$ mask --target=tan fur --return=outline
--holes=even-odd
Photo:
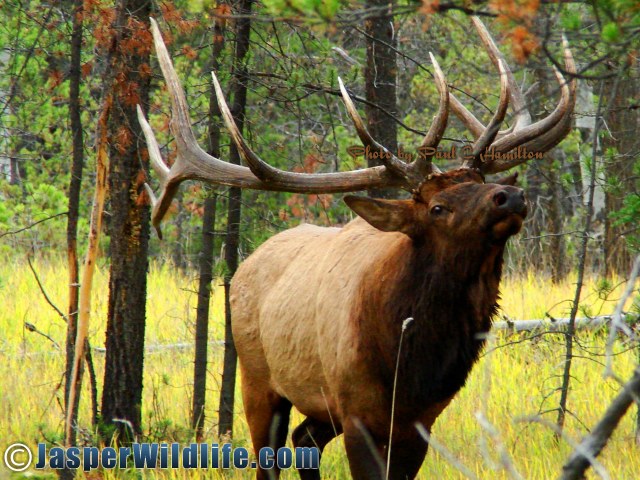
[[[264,244],[241,265],[233,280],[231,299],[233,318],[233,333],[241,364],[243,382],[259,384],[268,379],[269,385],[275,392],[291,401],[303,414],[328,421],[340,421],[345,413],[338,410],[337,396],[349,393],[335,391],[335,385],[356,385],[366,380],[353,371],[353,358],[358,352],[358,336],[349,320],[353,309],[359,307],[354,301],[363,276],[382,263],[392,249],[401,253],[403,246],[409,247],[409,238],[403,234],[381,232],[358,218],[342,229],[303,225],[279,234]]]

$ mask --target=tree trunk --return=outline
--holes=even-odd
[[[526,171],[527,197],[529,208],[529,213],[525,226],[526,248],[525,252],[527,268],[537,271],[543,271],[542,237],[545,209],[542,205],[543,200],[543,186],[544,180],[538,163],[535,161],[529,164]]]
[[[640,94],[640,88],[637,70],[631,70],[627,75],[632,78],[635,72],[636,79],[626,78],[619,82],[617,89],[607,89],[616,96],[609,99],[610,105],[606,121],[611,135],[606,137],[603,142],[605,149],[614,147],[616,154],[605,162],[606,177],[608,187],[605,194],[605,203],[606,207],[604,244],[605,258],[605,270],[607,275],[615,273],[624,275],[629,271],[633,260],[626,243],[624,232],[629,226],[616,226],[611,215],[621,209],[627,193],[635,191],[636,178],[634,174],[635,160],[640,152],[640,139],[637,133],[640,129],[640,109],[631,107],[632,102],[636,102]]]
[[[206,383],[207,369],[208,345],[209,305],[210,302],[214,251],[215,245],[215,227],[217,194],[212,190],[205,200],[202,228],[202,245],[199,261],[200,276],[199,280],[195,346],[193,407],[192,414],[192,427],[196,432],[196,438],[199,443],[202,439],[205,417]],[[215,91],[212,84],[210,92],[209,115],[209,146],[208,153],[215,157],[220,157],[220,111],[218,107]],[[224,29],[225,21],[221,19],[216,19],[214,27],[213,48],[211,57],[213,71],[218,71],[220,66],[219,56],[224,46]],[[218,4],[218,10],[224,8],[222,4]]]
[[[183,224],[185,219],[186,213],[183,209],[179,208],[174,218],[174,223],[176,230],[176,238],[172,245],[172,260],[174,267],[184,273],[187,268],[187,262],[185,256],[185,234]],[[175,195],[174,199],[178,206],[182,206],[183,194],[182,190],[179,190]]]
[[[368,130],[379,143],[395,154],[398,150],[397,137],[397,124],[389,119],[385,111],[393,115],[397,115],[396,81],[397,71],[395,46],[397,45],[392,13],[396,1],[382,0],[368,0],[367,7],[381,9],[365,22],[367,61],[365,69],[365,92],[366,100],[378,106],[377,108],[369,103],[365,105]],[[395,193],[393,189],[383,189],[377,188],[369,190],[369,195],[380,198],[392,198]],[[369,167],[381,165],[381,160],[368,157],[367,162]]]
[[[72,424],[76,423],[80,395],[76,395],[74,405],[68,405],[69,393],[74,357],[77,329],[78,300],[80,279],[79,281],[77,242],[77,227],[79,215],[80,192],[84,163],[83,131],[81,121],[80,89],[81,75],[82,20],[83,0],[75,0],[73,4],[70,69],[69,74],[70,85],[69,90],[69,112],[72,137],[72,162],[69,189],[68,211],[67,218],[67,254],[69,274],[69,305],[67,319],[66,359],[65,384],[65,411],[72,410]],[[80,390],[83,370],[80,368],[76,388]],[[73,428],[70,439],[71,445],[75,445],[76,432]],[[74,475],[62,474],[61,478],[72,478]]]
[[[233,417],[235,393],[237,354],[233,340],[231,328],[231,314],[229,300],[230,283],[238,265],[239,232],[241,212],[241,189],[233,186],[229,191],[229,197],[225,253],[226,271],[224,280],[225,302],[225,345],[219,411],[219,435],[233,435]],[[243,131],[245,116],[248,77],[247,70],[244,60],[249,48],[250,34],[250,21],[249,17],[253,4],[252,0],[240,0],[237,10],[238,14],[244,16],[236,21],[236,40],[232,81],[233,103],[231,109],[239,131]],[[230,163],[240,164],[240,155],[233,144],[230,149]]]
[[[120,0],[117,5],[116,18],[111,60],[109,67],[114,76],[112,88],[114,103],[109,121],[110,151],[111,168],[109,178],[110,204],[110,255],[111,259],[104,382],[102,401],[102,419],[105,429],[103,433],[108,439],[114,431],[118,433],[120,442],[130,441],[141,432],[141,409],[145,322],[146,276],[148,268],[149,210],[147,199],[142,189],[145,178],[145,169],[148,165],[148,155],[137,118],[136,103],[147,109],[150,77],[145,74],[152,42],[148,31],[151,3],[145,0]],[[147,39],[137,44],[134,51],[128,48],[131,38]]]
[[[587,195],[586,210],[584,216],[584,228],[581,232],[582,236],[578,252],[578,265],[576,286],[570,314],[570,318],[565,337],[566,352],[562,378],[562,384],[560,388],[560,398],[558,410],[557,423],[558,430],[555,435],[556,440],[559,440],[565,422],[570,388],[572,362],[574,357],[573,348],[576,320],[576,316],[579,308],[586,268],[588,245],[592,228],[594,213],[594,202],[596,189],[598,144],[597,140],[602,121],[602,103],[603,85],[602,80],[600,84],[598,106],[596,112],[596,122],[594,128],[589,181]]]
[[[559,283],[566,277],[567,271],[565,262],[566,256],[566,247],[564,235],[562,234],[564,225],[563,220],[564,215],[562,203],[562,188],[556,167],[554,167],[552,159],[546,159],[550,168],[548,172],[550,194],[548,231],[550,235],[549,240],[549,252],[548,252],[551,270],[552,283]],[[562,157],[562,153],[557,149],[553,149],[552,152]]]

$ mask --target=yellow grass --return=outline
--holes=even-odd
[[[516,468],[527,479],[544,479],[557,477],[570,450],[565,441],[556,444],[551,431],[545,426],[525,421],[524,417],[556,408],[563,355],[562,336],[543,336],[534,341],[514,342],[523,338],[501,334],[493,342],[496,349],[485,355],[473,371],[466,386],[438,420],[433,431],[434,438],[481,479],[508,478],[501,468],[496,445],[476,419],[476,412],[482,412],[495,427]],[[34,447],[40,442],[59,442],[63,431],[63,398],[61,384],[65,358],[52,342],[43,336],[25,329],[24,323],[29,322],[64,348],[65,325],[43,298],[31,273],[25,264],[6,259],[0,265],[0,377],[0,455],[10,443],[23,442]],[[193,350],[166,349],[147,354],[145,360],[143,422],[150,440],[187,443],[194,439],[189,424],[192,390]],[[195,272],[188,278],[167,267],[153,266],[149,276],[146,344],[155,345],[193,342],[197,283]],[[576,352],[583,357],[575,361],[566,432],[571,439],[579,439],[597,421],[620,387],[612,381],[602,379],[603,334],[583,332],[578,336],[584,348]],[[531,274],[523,278],[506,278],[503,284],[502,313],[512,319],[542,318],[547,312],[554,317],[568,316],[575,278],[555,287],[547,279]],[[640,450],[633,444],[635,409],[625,417],[600,459],[614,479],[640,479]],[[94,347],[103,347],[108,292],[107,271],[103,265],[96,274],[90,340]],[[65,261],[34,263],[50,298],[62,309],[66,309],[67,281]],[[206,441],[217,442],[215,425],[222,359],[220,346],[212,346],[208,379]],[[583,311],[592,314],[612,312],[621,290],[620,285],[605,298],[596,288],[594,281],[588,281],[583,296]],[[329,445],[322,460],[323,478],[349,478],[343,443],[340,439]],[[162,471],[144,471],[144,478],[180,479],[185,478],[252,478],[252,471]],[[448,461],[431,448],[420,473],[421,479],[453,479],[462,477]],[[223,337],[223,304],[221,287],[214,291],[210,324],[212,341]],[[234,444],[249,445],[247,426],[238,395]],[[629,376],[636,361],[635,350],[617,355],[615,362],[616,371],[623,379]],[[82,391],[81,423],[86,427],[86,441],[92,440],[89,416],[89,391]],[[95,472],[86,478],[137,478],[136,472]],[[100,383],[103,375],[103,354],[93,352]],[[555,412],[542,415],[546,420],[555,421]],[[9,476],[6,469],[0,465],[0,479]],[[29,478],[42,477],[43,473],[32,470]],[[283,478],[297,478],[293,472],[287,472]],[[53,473],[44,471],[44,478],[54,477]]]

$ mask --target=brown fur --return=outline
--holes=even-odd
[[[419,187],[411,200],[376,200],[363,197],[345,197],[349,206],[362,216],[340,229],[303,225],[279,234],[266,242],[242,264],[233,280],[231,295],[233,333],[240,361],[245,409],[255,450],[267,445],[277,448],[284,444],[291,404],[308,418],[293,434],[295,446],[321,446],[343,431],[353,478],[381,478],[358,423],[362,423],[384,459],[388,445],[392,394],[397,354],[401,351],[397,385],[390,478],[414,478],[428,448],[416,433],[415,422],[422,422],[427,430],[463,384],[484,343],[482,335],[487,332],[496,309],[504,246],[509,236],[517,233],[527,212],[520,188],[485,183],[479,174],[470,170],[459,170],[432,176]],[[302,478],[319,478],[318,471],[300,471]],[[413,317],[399,345],[403,320]],[[273,418],[280,419],[274,436]],[[258,478],[265,478],[265,472],[258,471]]]

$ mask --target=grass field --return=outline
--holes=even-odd
[[[557,407],[564,339],[559,335],[547,335],[523,341],[524,337],[499,334],[493,341],[493,349],[475,366],[468,383],[436,423],[432,436],[481,479],[507,478],[499,459],[499,446],[476,419],[476,412],[482,412],[499,433],[499,441],[525,479],[556,478],[571,449],[564,440],[557,444],[550,429],[525,418]],[[58,346],[64,347],[65,325],[52,308],[47,304],[26,264],[7,259],[0,263],[0,330],[3,334],[0,344],[0,453],[10,444],[19,441],[35,447],[38,442],[60,442],[63,425],[63,399],[61,386],[64,358]],[[143,419],[148,440],[187,443],[194,439],[189,424],[192,389],[193,349],[161,349],[147,353],[145,361]],[[186,277],[167,267],[153,266],[149,276],[146,342],[148,346],[193,342],[197,277]],[[571,439],[578,439],[597,421],[619,388],[615,382],[603,379],[604,334],[584,332],[579,335],[580,348],[574,366],[566,433]],[[574,287],[571,279],[558,287],[531,274],[525,278],[506,278],[503,284],[502,313],[513,319],[541,318],[547,312],[556,317],[567,316]],[[640,449],[633,444],[636,410],[626,416],[600,459],[613,479],[640,479]],[[85,478],[252,478],[251,472],[231,471],[159,471],[93,473]],[[34,264],[49,296],[62,310],[66,310],[67,280],[65,262],[40,262]],[[206,442],[216,442],[216,417],[221,367],[221,348],[213,344],[208,381]],[[90,339],[93,346],[103,347],[107,297],[107,269],[101,268],[96,278]],[[622,288],[618,285],[605,296],[596,281],[590,281],[584,290],[582,312],[592,315],[612,312]],[[322,461],[323,478],[340,479],[350,477],[341,439],[328,446]],[[419,475],[423,479],[462,479],[457,470],[432,448]],[[211,338],[221,340],[223,331],[222,289],[216,289],[212,301]],[[618,344],[615,365],[617,375],[627,379],[637,361],[635,350],[626,351]],[[249,445],[247,426],[238,395],[234,444]],[[89,416],[88,391],[83,390],[81,422],[86,428],[86,440],[92,439]],[[53,473],[33,471],[13,477],[0,465],[0,478],[53,478]],[[103,374],[103,353],[93,352],[99,381]],[[52,340],[24,327],[27,321]],[[556,413],[546,413],[542,417],[554,422]],[[283,478],[298,478],[295,473],[286,473]]]

